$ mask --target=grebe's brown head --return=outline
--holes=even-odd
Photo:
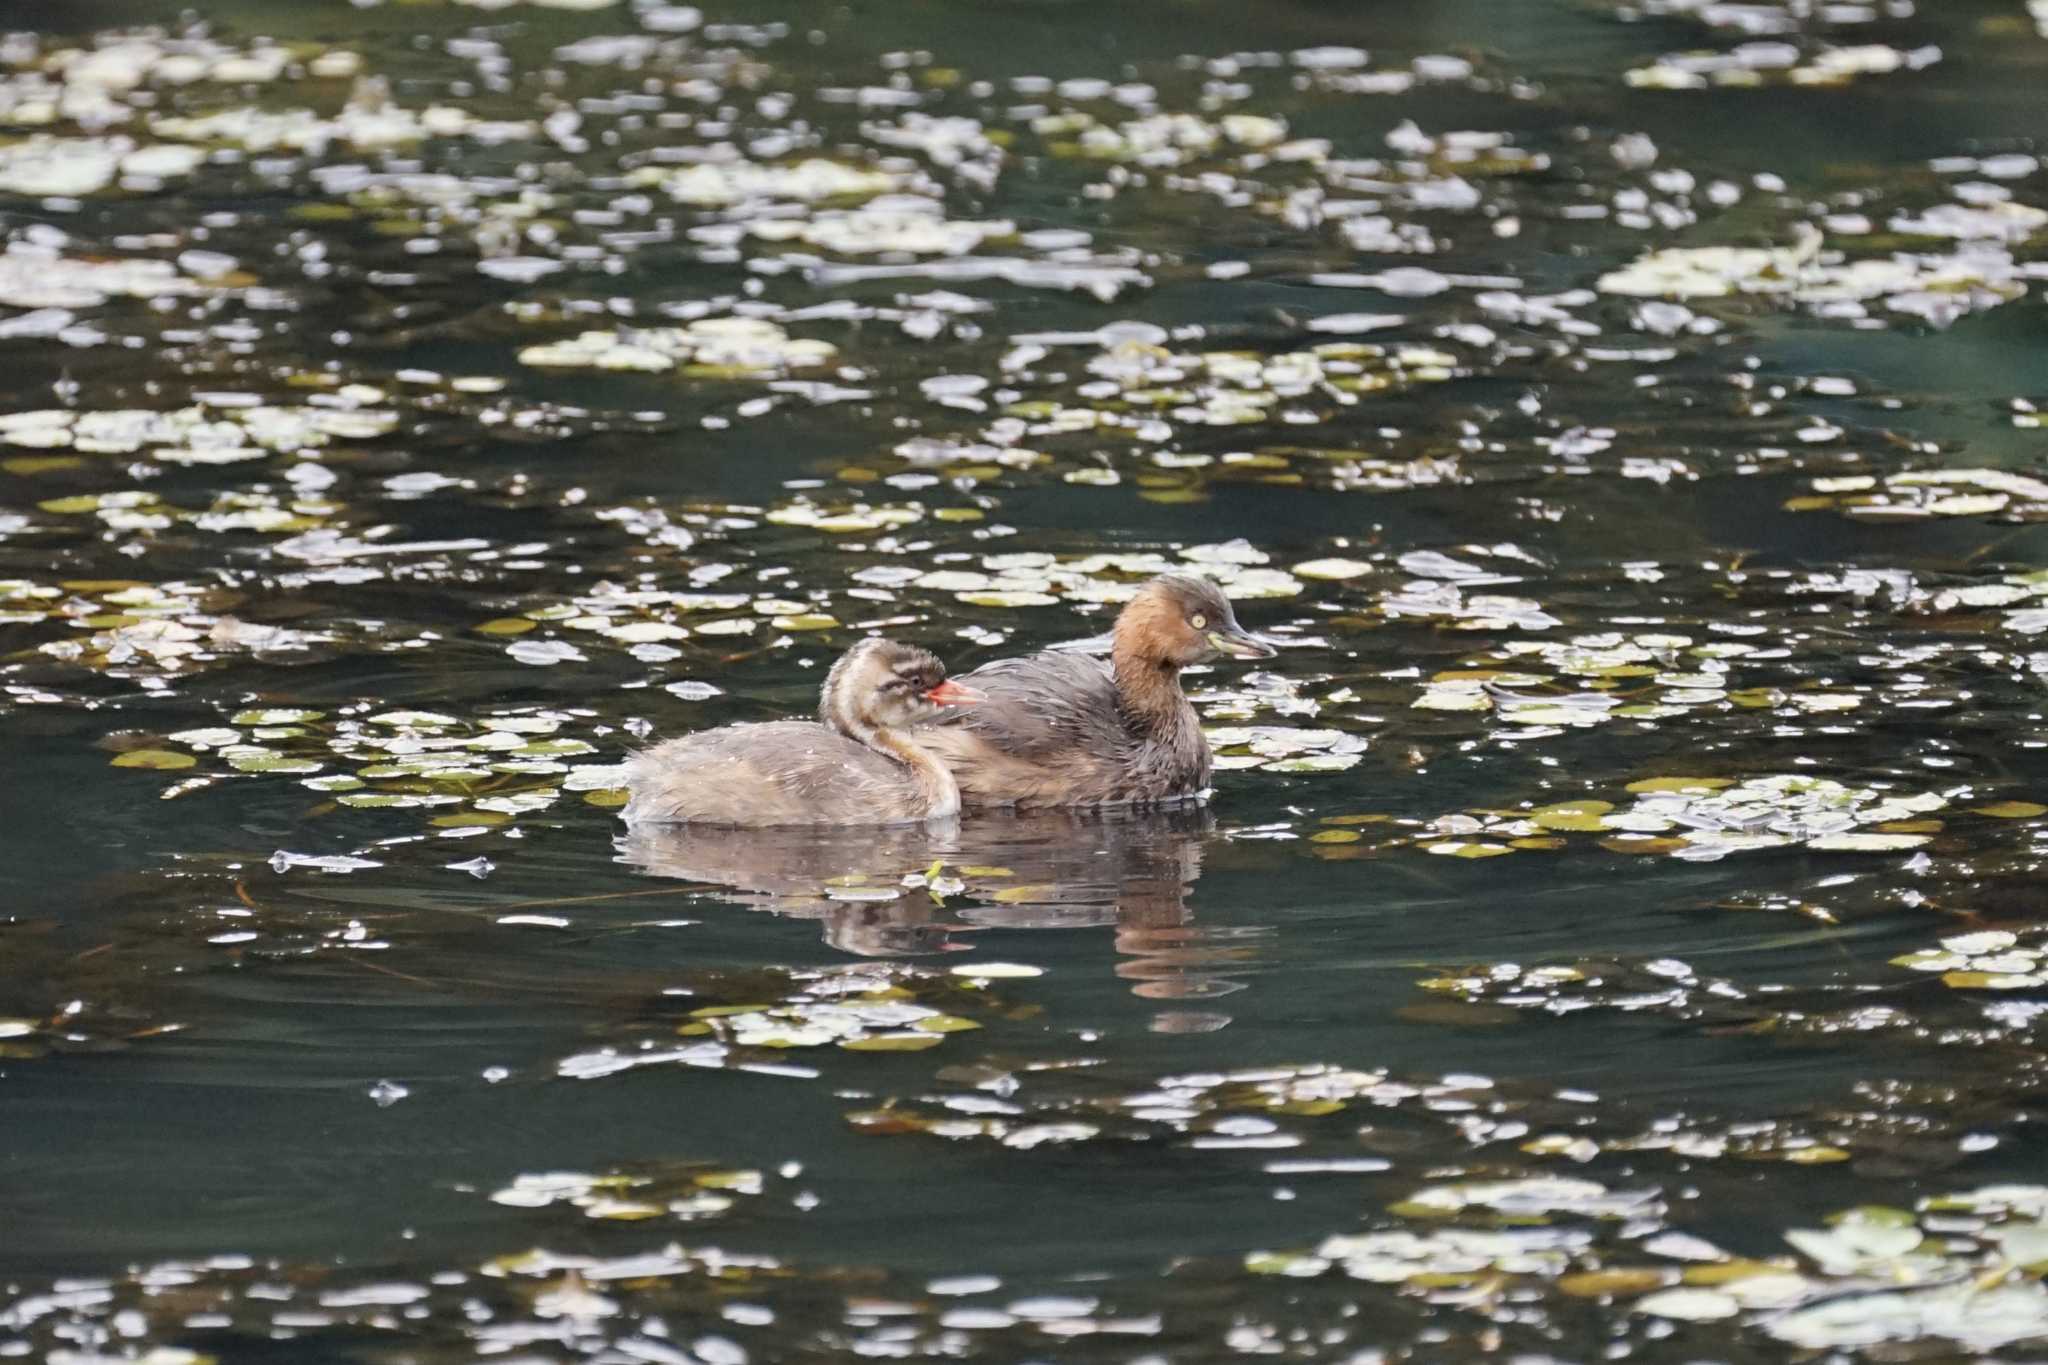
[[[1272,658],[1275,648],[1239,626],[1230,602],[1216,585],[1205,580],[1169,574],[1150,580],[1120,614],[1114,629],[1117,654],[1162,666],[1183,667],[1224,655],[1244,659]]]
[[[905,729],[933,720],[946,707],[974,704],[986,698],[975,689],[948,679],[942,661],[926,650],[881,638],[866,638],[853,645],[832,667],[821,693],[819,715],[822,722],[850,736],[874,729]]]

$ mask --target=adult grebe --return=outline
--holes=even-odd
[[[968,805],[1025,807],[1161,803],[1192,799],[1208,788],[1213,758],[1194,709],[1179,686],[1180,669],[1224,654],[1245,659],[1272,657],[1274,649],[1239,626],[1227,597],[1209,581],[1165,575],[1148,582],[1115,620],[1109,661],[1058,649],[988,664],[965,676],[988,697],[984,705],[943,719],[920,736],[920,744],[950,768]]]

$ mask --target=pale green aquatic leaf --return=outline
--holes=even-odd
[[[1401,1207],[1443,1217],[1474,1208],[1509,1214],[1527,1215],[1557,1213],[1599,1218],[1648,1216],[1663,1207],[1652,1191],[1615,1191],[1593,1181],[1539,1175],[1519,1180],[1469,1182],[1428,1186],[1412,1195]]]
[[[940,1014],[917,1019],[910,1025],[913,1029],[924,1032],[937,1033],[946,1033],[979,1029],[981,1025],[969,1019],[954,1015],[946,1015]]]
[[[871,1035],[840,1041],[839,1046],[845,1049],[859,1051],[921,1051],[938,1045],[943,1040],[935,1033],[908,1033]]]
[[[319,772],[323,764],[316,760],[294,757],[266,750],[230,751],[225,755],[230,766],[238,771],[256,773],[309,774]]]
[[[1412,708],[1459,712],[1481,712],[1494,710],[1494,700],[1485,692],[1479,682],[1452,681],[1447,683],[1433,683],[1411,704]]]
[[[1853,1216],[1842,1219],[1829,1229],[1790,1229],[1784,1235],[1786,1240],[1816,1263],[1825,1273],[1846,1274],[1865,1272],[1875,1263],[1890,1262],[1919,1248],[1924,1238],[1918,1227],[1909,1223],[1902,1225],[1890,1220]]]
[[[1595,800],[1577,800],[1539,807],[1529,812],[1529,818],[1545,829],[1561,831],[1596,831],[1608,828],[1602,817],[1615,808],[1612,803]]]
[[[1673,1277],[1671,1272],[1659,1269],[1643,1268],[1639,1269],[1617,1268],[1576,1273],[1560,1277],[1557,1283],[1560,1291],[1574,1297],[1601,1298],[1641,1294],[1669,1283]]]
[[[125,751],[116,755],[111,761],[112,766],[156,770],[178,770],[195,766],[198,760],[192,755],[170,750],[144,748]]]
[[[1640,780],[1627,785],[1626,790],[1632,794],[1677,793],[1705,794],[1734,785],[1733,778],[1663,777]]]
[[[361,791],[342,792],[336,799],[344,805],[362,808],[414,808],[457,803],[460,797]]]
[[[1516,851],[1512,847],[1502,844],[1453,840],[1447,840],[1426,845],[1428,852],[1439,855],[1471,859],[1489,858],[1510,854]]]
[[[1690,1287],[1666,1289],[1637,1300],[1633,1306],[1634,1311],[1653,1316],[1691,1322],[1708,1322],[1734,1317],[1741,1311],[1741,1306],[1735,1298],[1718,1290]]]
[[[324,718],[324,713],[319,711],[289,708],[271,708],[267,709],[251,709],[238,712],[232,718],[233,724],[254,726],[307,724]]]
[[[1994,972],[1979,970],[1958,970],[1945,972],[1942,978],[1944,984],[1957,989],[1980,990],[2026,990],[2048,982],[2048,973],[2036,972]]]
[[[2017,800],[2010,800],[1972,808],[1973,813],[2004,819],[2031,819],[2048,813],[2048,807],[2037,803]]]
[[[1243,1260],[1246,1270],[1252,1274],[1295,1277],[1313,1277],[1326,1272],[1333,1263],[1324,1257],[1302,1253],[1281,1253],[1260,1251],[1248,1253]]]

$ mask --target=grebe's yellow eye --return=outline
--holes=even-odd
[[[1204,614],[1198,613],[1189,618],[1189,623],[1191,627],[1197,630],[1205,629],[1207,625],[1207,619]]]

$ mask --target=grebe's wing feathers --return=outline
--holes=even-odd
[[[1060,651],[1045,651],[1028,656],[994,661],[965,675],[965,680],[988,696],[984,703],[946,715],[944,724],[975,731],[1006,753],[1023,759],[1053,758],[1102,753],[1105,745],[1123,740],[1117,689],[1107,661],[1090,655]]]

